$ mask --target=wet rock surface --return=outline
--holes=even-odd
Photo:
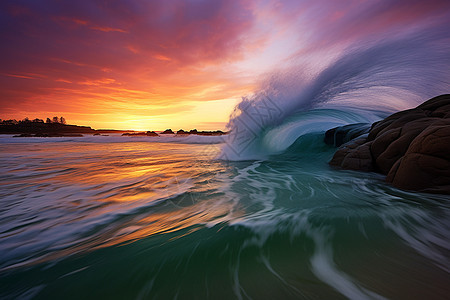
[[[345,143],[346,143],[360,136],[369,132],[371,125],[370,123],[357,123],[355,124],[351,124],[337,127],[327,130],[325,134],[324,141],[326,144],[331,145],[338,147]]]
[[[330,165],[352,170],[373,171],[387,175],[386,180],[394,186],[403,189],[433,193],[450,194],[450,95],[446,94],[431,99],[413,109],[402,111],[394,114],[381,121],[373,124],[367,136],[362,136],[343,145],[338,149],[330,162]]]

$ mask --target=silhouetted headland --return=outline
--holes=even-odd
[[[0,134],[17,134],[13,137],[80,137],[86,134],[91,134],[97,136],[104,136],[109,133],[122,133],[122,136],[156,136],[170,134],[177,136],[195,135],[216,136],[224,135],[229,133],[218,130],[214,131],[199,131],[195,129],[188,131],[181,129],[176,132],[176,133],[170,129],[166,129],[165,131],[158,133],[154,131],[138,132],[131,130],[93,129],[88,126],[68,125],[63,117],[55,117],[52,119],[48,118],[45,122],[41,119],[37,119],[31,120],[27,118],[19,121],[15,120],[0,120]]]
[[[95,130],[88,126],[68,125],[63,117],[54,117],[53,119],[47,118],[46,123],[41,119],[30,120],[27,118],[19,121],[15,120],[0,120],[0,134],[16,134],[16,137],[80,137],[84,134],[103,135],[107,133],[118,133],[129,132],[124,130],[119,130],[105,129]]]

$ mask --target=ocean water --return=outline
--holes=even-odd
[[[438,12],[409,24],[385,28],[382,32],[363,35],[356,30],[367,16],[358,12],[344,30],[352,29],[352,38],[340,40],[339,28],[328,28],[323,43],[305,49],[304,56],[281,64],[286,68],[271,72],[256,93],[243,97],[228,122],[229,135],[220,137],[154,137],[88,136],[77,138],[26,138],[0,137],[0,298],[17,299],[448,299],[450,291],[450,197],[402,191],[387,185],[382,175],[331,169],[328,163],[336,149],[324,144],[323,135],[328,128],[347,124],[377,121],[396,111],[411,108],[432,97],[450,92],[450,67],[449,19],[445,12]],[[317,52],[334,54],[318,66],[312,66],[307,58]]]
[[[154,137],[14,138],[6,136],[0,137],[0,298],[15,299],[330,299],[446,299],[450,291],[450,198],[446,196],[405,192],[386,185],[381,175],[331,169],[327,163],[336,150],[323,143],[323,132],[304,134],[283,151],[260,160],[235,161],[218,159],[226,147],[232,145],[231,136],[182,139],[167,137],[165,141]]]

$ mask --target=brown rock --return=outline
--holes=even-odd
[[[355,124],[351,124],[337,127],[330,129],[325,132],[324,142],[328,145],[332,145],[333,146],[338,147],[352,140],[369,132],[370,127],[370,123],[357,123]]]
[[[392,168],[386,180],[395,186],[404,189],[440,193],[450,194],[450,121],[448,125],[435,126],[431,126],[416,137],[401,161],[398,164],[398,168]]]
[[[373,171],[373,160],[370,152],[370,148],[371,142],[367,143],[367,139],[365,137],[361,137],[354,140],[341,146],[336,152],[329,164],[333,166],[337,166],[346,169],[354,170],[358,170]]]
[[[371,149],[372,152],[375,157],[379,157],[386,149],[389,145],[399,137],[401,133],[401,128],[393,128],[395,129],[386,130],[381,134],[378,136],[376,140],[373,140],[373,143]]]
[[[401,135],[396,139],[389,144],[381,154],[375,155],[372,151],[376,163],[377,168],[381,174],[387,174],[392,167],[396,162],[399,159],[403,156],[412,140],[417,136],[417,133],[406,132],[405,134]],[[374,142],[378,140],[379,139],[375,139]]]
[[[374,169],[372,156],[370,152],[370,147],[373,142],[367,142],[357,147],[352,151],[347,154],[342,161],[341,166],[342,168],[350,170],[373,171]]]
[[[441,95],[427,101],[416,108],[396,113],[381,121],[373,124],[366,140],[352,141],[339,148],[330,162],[331,165],[353,170],[371,171],[375,170],[383,174],[387,174],[386,181],[399,188],[426,192],[450,194],[450,95]]]

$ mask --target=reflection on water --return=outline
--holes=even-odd
[[[389,298],[402,299],[445,298],[449,291],[450,215],[448,196],[429,195],[399,191],[384,184],[382,177],[374,174],[331,170],[326,163],[333,149],[324,148],[320,151],[294,152],[264,161],[226,162],[213,160],[219,149],[217,145],[200,145],[139,142],[129,143],[48,142],[44,143],[0,143],[0,286],[8,287],[0,292],[0,297],[25,298],[88,298],[272,298],[378,299]],[[108,284],[109,289],[97,288]]]
[[[0,198],[2,203],[0,211],[2,247],[1,268],[33,261],[37,259],[62,252],[66,255],[71,252],[90,249],[137,239],[153,234],[178,230],[191,225],[206,222],[228,213],[231,208],[220,205],[208,205],[213,199],[198,204],[195,197],[184,196],[180,199],[176,198],[190,190],[201,193],[215,188],[214,175],[225,171],[222,163],[210,161],[218,147],[209,145],[206,153],[204,146],[192,145],[175,146],[171,144],[137,143],[95,144],[55,143],[46,144],[1,145],[1,158]],[[181,202],[191,201],[185,208]]]

